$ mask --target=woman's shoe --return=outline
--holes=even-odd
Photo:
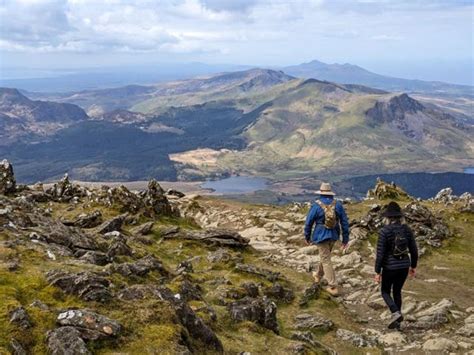
[[[394,329],[398,327],[399,327],[400,322],[404,319],[403,318],[402,314],[398,311],[393,313],[392,312],[392,316],[388,325],[389,330],[390,329]]]

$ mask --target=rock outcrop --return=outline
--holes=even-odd
[[[15,179],[12,165],[6,160],[5,159],[1,161],[0,162],[0,194],[7,194],[14,193],[16,190],[16,183]]]

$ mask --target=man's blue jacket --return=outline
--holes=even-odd
[[[335,209],[338,222],[333,230],[325,228],[324,223],[325,218],[323,209],[316,203],[312,205],[307,217],[304,230],[306,240],[317,244],[329,240],[333,240],[335,241],[339,239],[342,230],[342,240],[345,245],[349,240],[349,222],[345,211],[341,202],[337,200]],[[330,196],[321,196],[320,201],[324,204],[328,205],[332,203],[334,197]],[[312,232],[314,224],[316,226]]]

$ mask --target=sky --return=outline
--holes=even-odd
[[[382,74],[410,78],[472,84],[474,48],[473,40],[474,22],[474,8],[471,0],[236,0],[127,0],[0,0],[0,69],[4,74],[11,70],[26,76],[39,71],[52,72],[67,69],[95,67],[152,65],[162,63],[186,63],[190,62],[223,63],[266,67],[292,65],[317,59],[329,63],[352,63]]]

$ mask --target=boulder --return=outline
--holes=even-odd
[[[102,223],[102,216],[101,211],[97,210],[88,214],[84,213],[78,215],[75,219],[71,220],[63,220],[62,223],[68,226],[73,226],[81,228],[92,228],[96,227]]]
[[[18,326],[23,329],[27,329],[33,326],[31,319],[28,314],[26,310],[22,307],[17,307],[10,312],[10,323],[12,323]]]
[[[150,271],[157,271],[163,275],[168,275],[168,273],[165,269],[161,262],[156,258],[150,255],[148,255],[132,263],[110,264],[108,267],[108,271],[118,273],[126,277],[133,276],[143,276],[147,275]]]
[[[442,299],[441,301],[434,305],[430,307],[416,313],[415,315],[416,321],[413,325],[414,327],[422,329],[431,329],[437,327],[442,324],[448,323],[449,319],[450,309],[454,307],[454,303],[448,299]]]
[[[146,235],[150,233],[154,225],[154,223],[152,220],[151,222],[147,222],[140,225],[134,228],[130,231],[132,235],[139,236]]]
[[[74,256],[79,258],[81,261],[92,264],[97,265],[103,266],[109,263],[110,262],[110,258],[104,253],[96,251],[84,250],[78,250],[74,255]]]
[[[280,273],[278,272],[273,272],[273,271],[262,268],[257,267],[253,265],[240,263],[235,266],[235,270],[242,272],[260,276],[263,277],[272,282],[277,281],[280,277]]]
[[[447,204],[452,203],[455,199],[456,201],[457,197],[453,195],[453,191],[452,188],[448,187],[439,191],[433,199],[435,202]]]
[[[392,182],[391,184],[385,182],[378,177],[375,187],[367,192],[367,198],[376,198],[380,200],[389,199],[394,199],[409,198],[409,195],[402,189]]]
[[[296,340],[302,341],[309,344],[315,350],[317,354],[332,355],[336,355],[339,353],[338,352],[324,344],[315,339],[313,335],[310,331],[296,331],[291,334],[291,339]],[[304,355],[307,352],[303,352]]]
[[[321,292],[321,287],[319,283],[313,283],[303,291],[303,294],[299,302],[299,306],[302,307],[307,305],[310,300],[313,300],[318,298]]]
[[[338,329],[335,336],[344,341],[351,343],[353,346],[360,347],[376,346],[376,340],[371,337],[365,336],[348,330],[342,329]]]
[[[201,287],[197,284],[192,283],[192,282],[186,279],[184,279],[181,283],[179,287],[179,293],[180,297],[183,301],[198,300],[202,300],[202,291]]]
[[[47,281],[52,285],[62,289],[64,292],[76,295],[87,301],[94,301],[105,302],[111,299],[112,296],[109,290],[110,282],[104,277],[94,273],[86,271],[77,273],[70,273],[59,270],[51,270],[46,275]]]
[[[31,221],[36,225],[33,229],[40,238],[48,243],[58,244],[68,248],[74,251],[78,249],[93,250],[97,250],[98,246],[94,237],[81,231],[82,230],[72,227],[68,227],[58,221],[48,217],[40,215],[36,213],[32,213],[29,217]]]
[[[456,342],[452,340],[441,337],[437,337],[439,338],[431,339],[427,340],[423,345],[423,350],[426,351],[441,353],[446,353],[454,351],[458,349],[458,346]]]
[[[115,231],[120,231],[125,220],[128,216],[128,214],[124,213],[104,222],[96,228],[96,232],[102,234],[104,234]]]
[[[252,321],[257,323],[264,327],[273,331],[277,334],[279,334],[279,329],[277,319],[277,305],[266,297],[260,298],[245,297],[244,299],[233,302],[228,305],[228,310],[231,318],[236,321]]]
[[[149,285],[145,285],[137,284],[123,289],[117,294],[118,299],[123,300],[131,301],[135,300],[139,300],[149,298],[159,298],[161,294],[159,289],[155,286]]]
[[[190,336],[203,342],[207,346],[215,350],[220,353],[223,353],[223,347],[221,342],[217,336],[210,327],[208,327],[200,317],[198,317],[191,307],[187,303],[180,299],[176,298],[171,290],[165,287],[157,287],[156,292],[161,299],[169,302],[175,311],[180,322],[187,330]]]
[[[12,350],[12,355],[28,355],[28,353],[24,348],[20,342],[13,338],[12,338],[10,342],[10,347]]]
[[[291,303],[295,298],[294,291],[290,288],[285,287],[278,282],[276,282],[271,286],[266,288],[263,292],[266,296],[278,302],[289,303]]]
[[[16,191],[16,183],[15,179],[12,165],[10,164],[8,160],[5,159],[0,162],[0,194],[1,194],[5,195],[13,193]]]
[[[295,321],[294,325],[296,329],[301,330],[320,330],[327,331],[333,328],[334,324],[331,320],[327,319],[322,316],[318,314],[300,314],[295,317]]]
[[[116,321],[92,311],[85,309],[72,309],[60,313],[57,318],[57,323],[62,326],[68,326],[73,327],[79,331],[83,339],[90,340],[95,340],[118,336],[121,331],[121,325]]]
[[[175,210],[174,210],[166,197],[162,188],[156,180],[153,179],[148,182],[148,189],[141,196],[148,211],[150,213],[153,215],[162,215],[169,216],[176,215],[179,213]]]
[[[245,291],[247,296],[252,297],[254,298],[259,297],[259,289],[258,285],[252,282],[245,282],[240,285]]]
[[[80,332],[74,327],[66,326],[64,327],[60,327],[51,331],[47,332],[47,346],[51,355],[59,355],[72,354],[76,355],[83,354],[92,354],[87,348],[86,344],[82,338]]]
[[[123,240],[120,238],[116,238],[111,244],[108,249],[107,254],[108,257],[113,259],[114,257],[122,255],[125,256],[130,256],[134,253],[133,252],[132,248],[126,244],[125,240]]]
[[[234,231],[222,229],[210,229],[203,231],[192,231],[180,233],[175,233],[167,235],[163,235],[164,238],[178,238],[182,239],[193,240],[205,243],[205,244],[221,246],[241,248],[245,248],[249,243],[248,239],[244,238],[238,233]]]
[[[52,199],[61,202],[67,202],[71,200],[76,197],[76,198],[85,197],[88,195],[88,190],[84,187],[82,187],[76,184],[72,184],[67,173],[66,173],[63,178],[52,186],[52,187],[45,191],[49,195],[50,195]]]
[[[386,347],[393,347],[398,348],[402,345],[407,344],[407,340],[405,335],[403,333],[399,332],[392,332],[385,334],[381,335],[378,339],[379,343],[380,343]]]

